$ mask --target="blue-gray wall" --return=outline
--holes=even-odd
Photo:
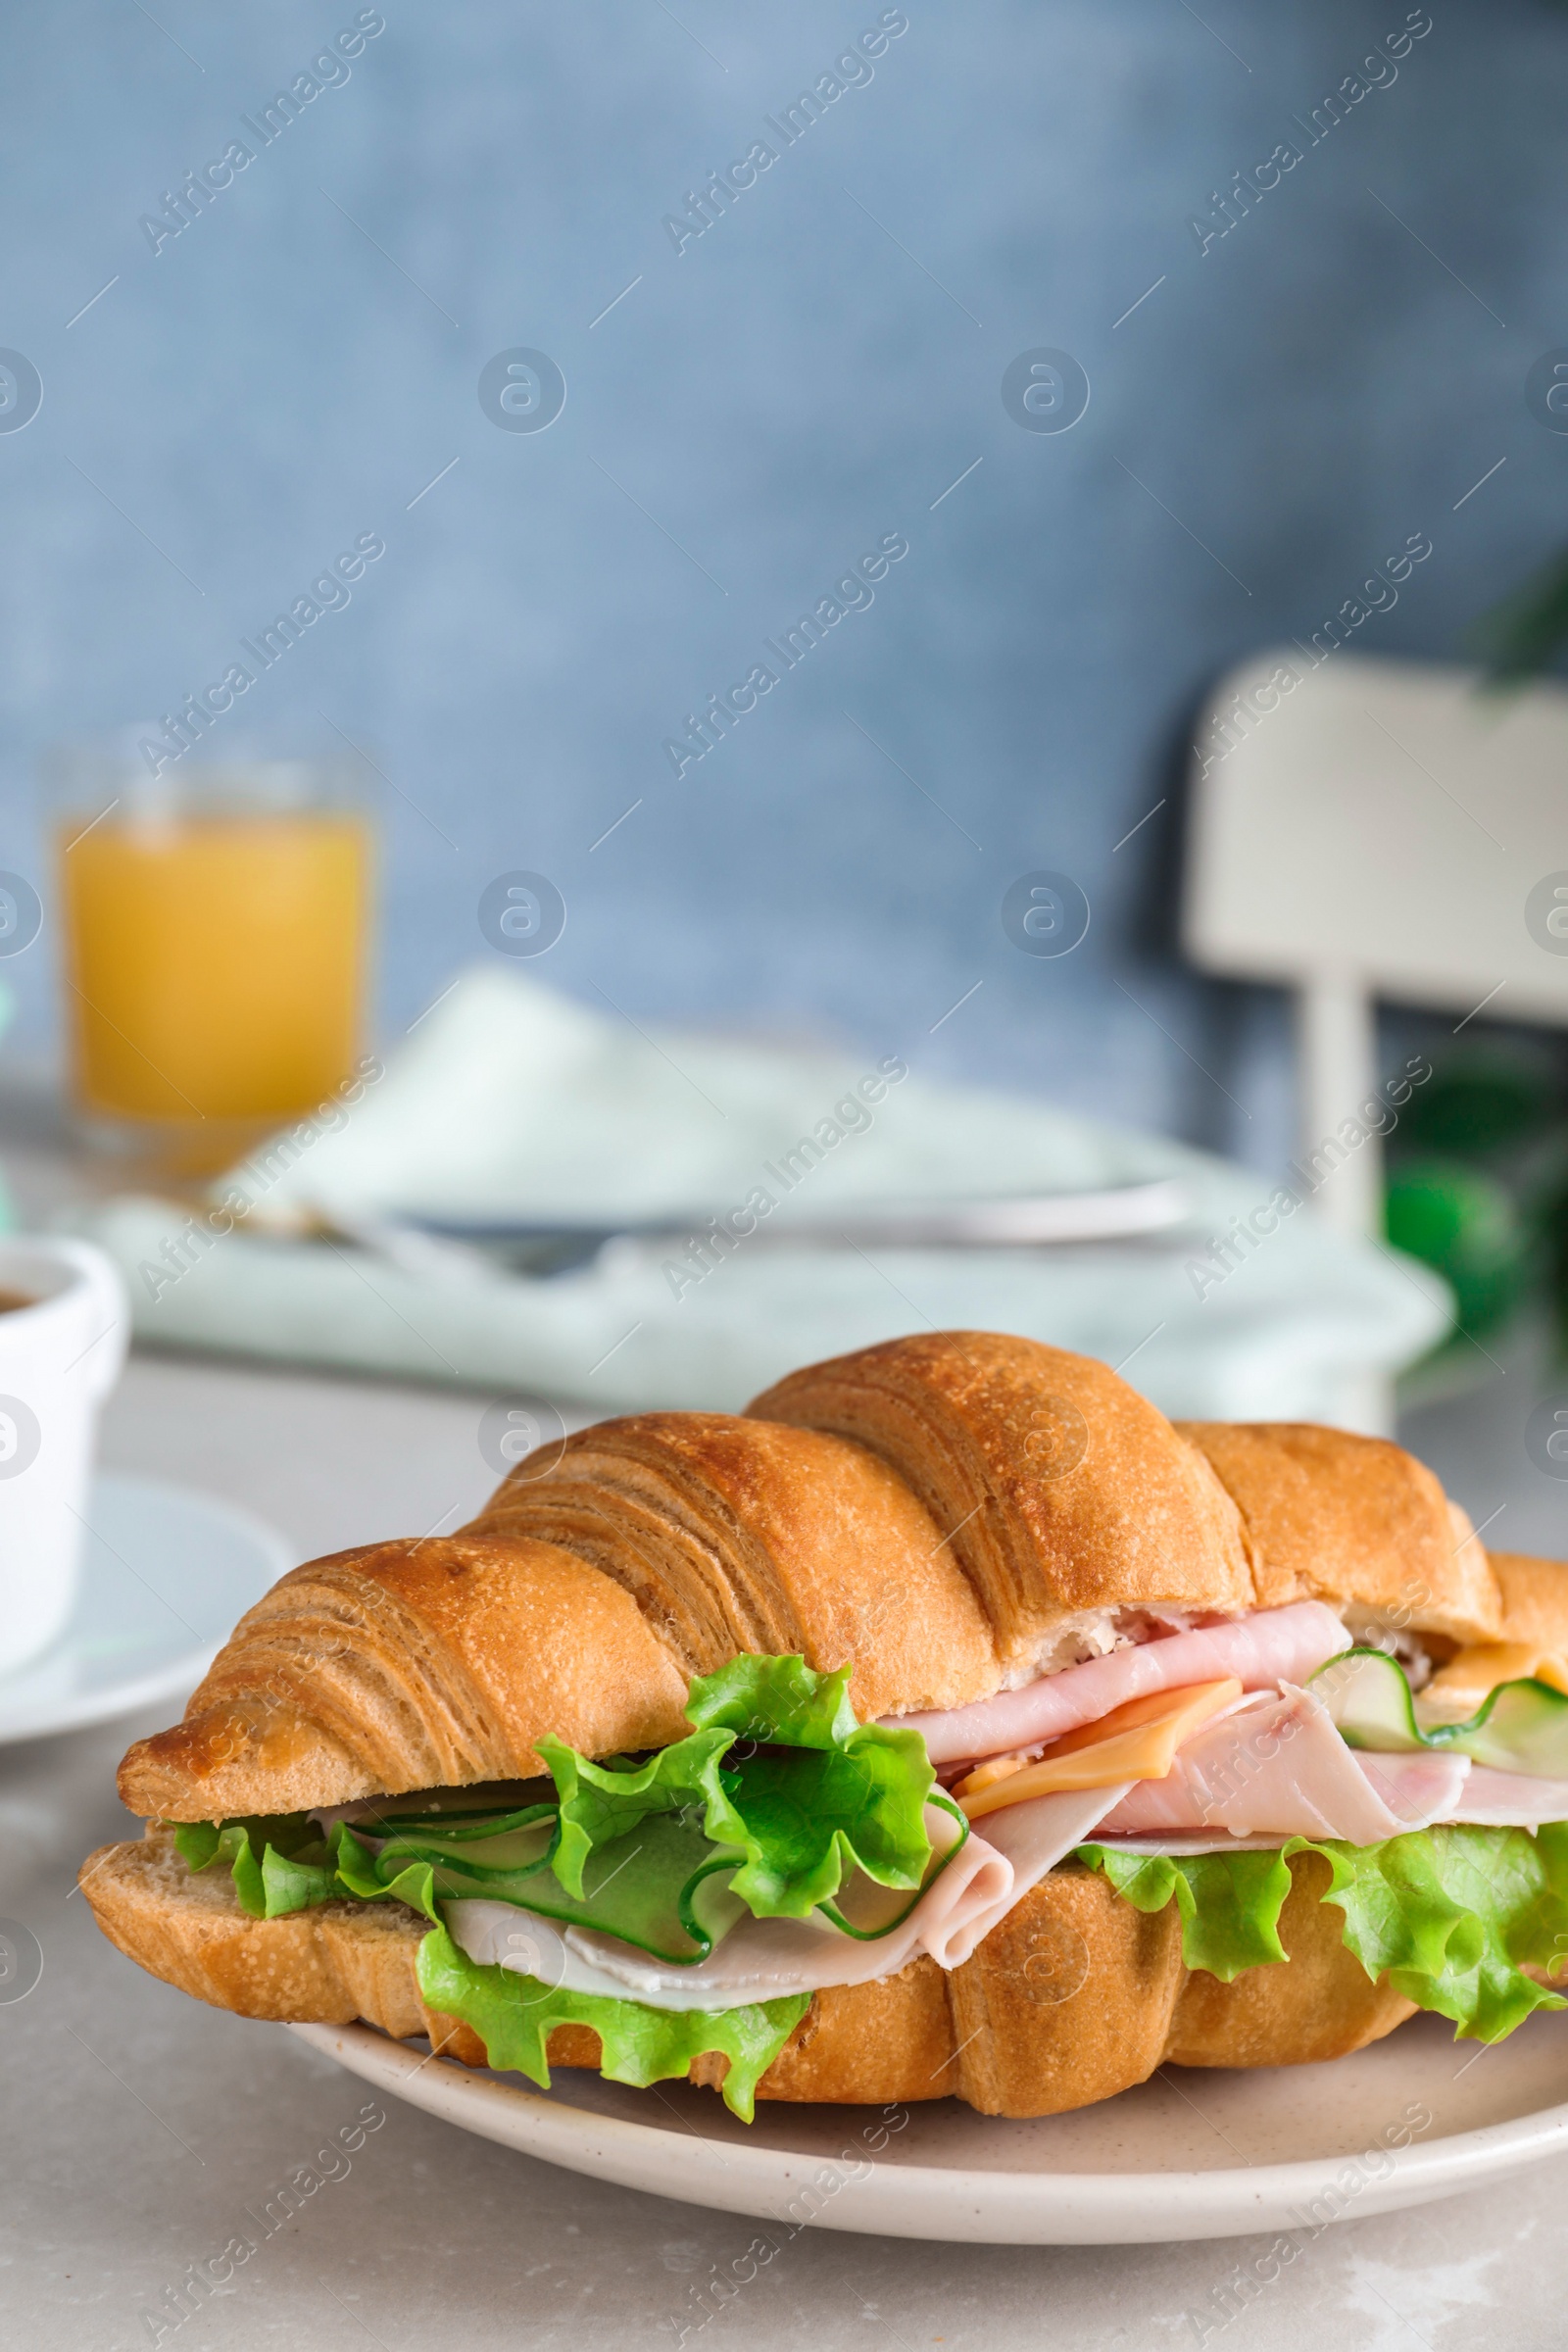
[[[0,336],[42,373],[42,411],[0,442],[0,864],[40,871],[34,760],[50,738],[177,705],[362,532],[384,535],[386,556],[251,692],[213,739],[371,748],[387,842],[380,1015],[395,1031],[476,951],[475,898],[498,868],[543,868],[565,894],[570,921],[542,975],[635,1014],[836,1035],[1265,1155],[1282,1140],[1288,1083],[1279,1004],[1184,975],[1169,943],[1179,841],[1173,806],[1114,847],[1168,793],[1200,685],[1250,648],[1317,626],[1408,533],[1428,532],[1435,554],[1359,640],[1368,650],[1450,656],[1475,614],[1568,533],[1568,448],[1526,411],[1526,369],[1567,334],[1568,17],[1538,0],[1432,0],[1432,28],[1229,234],[1202,253],[1187,223],[1217,184],[1255,165],[1407,15],[1399,0],[908,0],[908,27],[714,225],[677,254],[662,220],[882,15],[878,4],[473,0],[447,11],[385,0],[385,30],[187,228],[153,252],[138,220],[305,69],[357,7],[94,0],[10,1],[0,117],[6,267]],[[676,781],[661,741],[886,532],[910,553],[714,753]],[[1033,866],[1071,871],[1094,903],[1089,939],[1059,962],[1016,954],[998,920],[1006,883]],[[1088,414],[1062,435],[1020,430],[999,396],[1006,363],[1034,346],[1066,348],[1092,379]],[[518,345],[551,354],[569,391],[548,432],[500,431],[475,392],[484,362]],[[53,1027],[50,932],[6,970],[23,994],[22,1047],[45,1052]],[[1254,1114],[1244,1126],[1205,1069]]]

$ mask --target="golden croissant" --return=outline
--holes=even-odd
[[[177,1724],[128,1750],[119,1788],[147,1834],[88,1857],[80,1881],[105,1934],[143,1968],[202,1999],[252,2018],[368,2024],[475,2065],[595,2067],[631,2082],[688,2074],[749,2116],[753,2098],[878,2103],[956,2096],[988,2114],[1042,2116],[1114,2095],[1163,2063],[1257,2068],[1348,2053],[1426,2006],[1487,2040],[1551,2003],[1568,1935],[1568,1567],[1486,1551],[1429,1470],[1392,1444],[1308,1425],[1172,1424],[1102,1364],[1019,1338],[960,1331],[891,1342],[790,1375],[738,1415],[658,1412],[604,1422],[517,1468],[455,1537],[373,1544],[296,1568],[243,1617]],[[1462,1885],[1487,1965],[1434,1964],[1431,1916]]]

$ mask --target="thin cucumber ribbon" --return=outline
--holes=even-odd
[[[1497,1769],[1545,1778],[1568,1778],[1568,1694],[1535,1679],[1510,1681],[1494,1688],[1471,1716],[1460,1722],[1421,1726],[1407,1678],[1396,1660],[1380,1650],[1358,1646],[1326,1663],[1305,1686],[1323,1703],[1348,1744],[1372,1752],[1395,1753],[1445,1749],[1468,1755],[1474,1762]]]

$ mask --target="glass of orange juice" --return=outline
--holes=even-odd
[[[168,1166],[216,1170],[242,1154],[260,1135],[318,1104],[349,1074],[363,1040],[372,845],[353,772],[329,762],[249,759],[150,772],[135,728],[99,746],[72,747],[53,760],[55,839],[74,1098],[88,1133],[105,1145],[147,1149]]]

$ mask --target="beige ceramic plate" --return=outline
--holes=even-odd
[[[983,2117],[951,2100],[887,2110],[760,2104],[750,2131],[730,2117],[715,2094],[675,2082],[641,2091],[558,2068],[552,2092],[436,2060],[361,2025],[290,2029],[376,2086],[461,2128],[578,2173],[721,2210],[857,2232],[1015,2244],[1151,2242],[1300,2228],[1397,2209],[1490,2182],[1568,2148],[1568,2012],[1537,2016],[1501,2045],[1455,2044],[1443,2021],[1418,2017],[1361,2054],[1328,2065],[1241,2073],[1165,2069],[1148,2084],[1079,2113],[1020,2123]]]

